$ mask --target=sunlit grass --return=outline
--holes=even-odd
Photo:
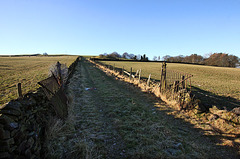
[[[240,99],[240,69],[236,68],[219,67],[207,66],[198,65],[184,64],[168,63],[167,65],[167,69],[176,70],[176,71],[188,73],[193,75],[192,80],[192,85],[206,91],[208,91],[218,95],[229,96],[234,97],[232,98]],[[132,67],[134,72],[139,69],[142,69],[142,76],[147,78],[149,74],[151,74],[153,79],[160,79],[161,68],[162,64],[157,62],[129,62],[123,61],[125,62],[113,61],[101,61],[106,64],[115,65],[115,67],[122,68],[123,66],[126,70],[130,71],[131,66]]]
[[[23,94],[27,93],[27,92],[36,90],[36,89],[40,86],[36,83],[44,79],[48,76],[49,67],[58,61],[61,63],[65,64],[68,66],[78,57],[76,56],[58,56],[50,57],[43,56],[39,57],[0,57],[0,104],[7,102],[12,99],[15,99],[17,96],[16,84],[20,82],[21,84],[22,82],[22,88]]]

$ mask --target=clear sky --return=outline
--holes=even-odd
[[[202,55],[217,52],[222,52],[232,54],[240,57],[240,0],[0,0],[0,55],[15,54],[30,54],[37,53],[60,54],[97,55],[103,53],[110,53],[115,51],[121,54],[125,52],[136,54],[147,54],[151,59],[154,55],[159,56],[169,55],[173,56],[180,55],[188,55],[195,53]]]

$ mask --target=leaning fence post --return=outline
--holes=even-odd
[[[150,73],[147,81],[147,85],[149,88],[150,84],[150,81],[151,75]]]
[[[139,70],[137,70],[135,76],[135,78],[138,74]]]

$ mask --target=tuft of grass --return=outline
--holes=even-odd
[[[40,86],[36,83],[48,77],[48,72],[51,65],[56,63],[58,61],[61,63],[65,64],[68,66],[78,57],[76,56],[50,56],[52,57],[44,56],[34,56],[30,57],[0,57],[0,104],[2,104],[7,102],[13,99],[17,98],[17,91],[16,84],[18,83],[22,83],[22,90],[23,94],[25,94],[30,91],[34,91]]]

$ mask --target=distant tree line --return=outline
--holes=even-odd
[[[169,62],[186,63],[199,64],[212,66],[229,67],[235,67],[239,65],[239,63],[240,59],[236,56],[227,54],[228,53],[212,53],[214,54],[210,54],[208,57],[204,57],[200,55],[194,54],[189,55],[191,56],[185,56],[181,55],[177,56],[173,56],[167,55],[162,57],[162,60],[165,61]],[[142,55],[138,54],[139,55],[131,54],[124,52],[122,55],[116,52],[114,52],[107,54],[109,53],[100,54],[99,56],[100,58],[116,60],[114,59],[129,59],[143,61],[149,61],[148,56],[147,58],[146,54]],[[160,61],[160,56],[154,56],[153,59],[153,61]]]
[[[129,59],[143,61],[148,61],[148,57],[145,55],[147,54],[141,55],[130,54],[126,52],[125,51],[122,55],[116,52],[112,52],[112,53],[107,54],[109,53],[100,54],[99,56],[100,58],[109,59],[114,59],[112,60],[117,59]]]
[[[239,63],[239,59],[237,56],[231,55],[224,53],[213,53],[215,54],[210,54],[210,56],[205,58],[203,56],[195,54],[193,54],[189,56],[181,56],[183,55],[175,56],[173,57],[168,55],[164,56],[163,55],[163,60],[169,62],[189,63],[200,64],[212,66],[229,67],[236,67]]]

